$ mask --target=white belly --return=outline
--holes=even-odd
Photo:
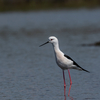
[[[63,69],[70,69],[72,67],[73,63],[74,62],[70,60],[65,57],[64,56],[64,55],[59,53],[59,54],[56,55],[56,61],[58,66]]]

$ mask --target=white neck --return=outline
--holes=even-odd
[[[54,51],[58,51],[59,49],[59,44],[60,43],[56,42],[52,44],[54,48]]]
[[[53,45],[55,54],[59,53],[57,52],[62,53],[62,52],[59,48],[59,43],[57,42],[52,44]]]

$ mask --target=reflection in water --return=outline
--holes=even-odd
[[[70,96],[68,96],[69,98],[69,100],[74,100],[74,98]],[[66,94],[64,97],[64,100],[67,100]]]
[[[70,92],[72,84],[70,84],[69,91],[68,92],[68,96],[70,100],[74,100],[73,97],[70,96]],[[66,100],[66,95],[64,95],[64,100]],[[65,93],[65,89],[64,87],[64,91]]]
[[[70,92],[72,84],[70,84],[69,90],[68,93],[68,97],[71,99],[69,100],[74,100],[73,97],[70,96]]]
[[[68,96],[70,100],[74,100],[73,97],[70,96],[70,92],[72,84],[71,82],[68,93]],[[66,100],[66,95],[64,95],[64,100]],[[65,90],[64,91],[65,93]]]
[[[70,100],[75,100],[72,98],[74,97],[68,96]]]
[[[70,92],[72,84],[70,84],[68,95],[69,96],[70,96]]]
[[[68,95],[69,99],[70,100],[74,100],[73,97],[69,96]],[[67,100],[66,97],[67,96],[64,96],[64,100]]]
[[[63,97],[65,97],[64,100],[66,100],[66,95]]]

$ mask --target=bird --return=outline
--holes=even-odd
[[[51,43],[53,47],[56,61],[57,65],[62,69],[63,73],[64,87],[64,96],[66,96],[66,86],[65,77],[64,70],[68,70],[69,77],[70,81],[70,86],[68,94],[68,97],[70,95],[70,91],[72,83],[70,72],[69,70],[72,69],[80,70],[90,73],[89,71],[81,67],[70,57],[62,52],[59,47],[59,43],[58,39],[54,36],[51,36],[47,39],[49,40],[38,47],[40,47],[46,44]]]

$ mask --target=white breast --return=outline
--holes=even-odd
[[[63,69],[68,69],[69,68],[70,69],[73,64],[73,61],[70,60],[63,56],[65,55],[60,51],[57,51],[56,54],[56,61],[59,67]]]

